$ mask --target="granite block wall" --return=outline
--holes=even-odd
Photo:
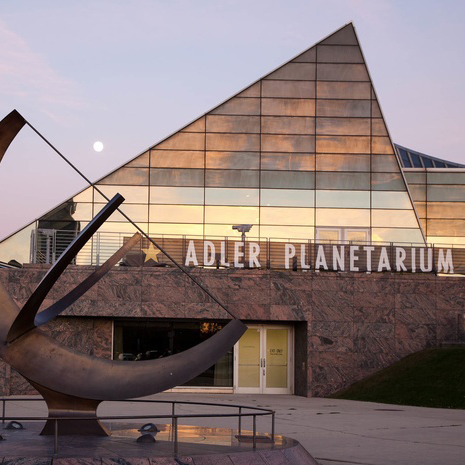
[[[220,270],[192,269],[193,275],[236,315],[247,323],[289,323],[295,326],[295,394],[307,396],[325,396],[369,375],[413,352],[444,343],[465,342],[465,290],[463,277],[439,277],[432,274],[383,273],[281,272],[265,270]],[[58,340],[80,351],[100,357],[110,358],[112,349],[112,321],[117,318],[200,319],[226,319],[229,315],[178,270],[171,268],[142,268],[116,267],[62,315],[44,328]],[[43,266],[30,265],[18,270],[0,270],[0,279],[18,304],[22,306],[47,269]],[[94,271],[93,267],[70,266],[51,291],[44,305],[51,305]],[[0,393],[14,395],[33,392],[29,384],[0,360]]]

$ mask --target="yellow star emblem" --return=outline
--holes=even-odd
[[[151,259],[152,259],[156,262],[158,262],[158,258],[157,256],[161,251],[157,248],[151,243],[150,243],[148,247],[149,248],[142,248],[142,252],[146,253],[145,254],[145,258],[144,263]]]

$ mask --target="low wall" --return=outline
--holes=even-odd
[[[192,273],[216,296],[244,322],[287,322],[295,325],[296,344],[295,357],[295,394],[307,396],[326,396],[414,352],[446,342],[465,341],[465,281],[458,277],[439,277],[432,274],[384,273],[283,272],[264,270],[219,270],[193,269]],[[83,352],[105,358],[111,358],[112,322],[114,318],[225,319],[228,315],[177,269],[116,267],[62,315],[44,328],[58,340]],[[22,269],[0,269],[0,279],[19,306],[25,302],[48,268],[30,265]],[[95,267],[69,266],[51,291],[44,305],[51,305],[94,271]],[[0,394],[15,395],[34,392],[28,383],[4,363],[0,361]]]

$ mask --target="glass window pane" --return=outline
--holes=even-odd
[[[428,218],[442,218],[459,219],[464,218],[465,206],[465,202],[428,202],[427,206],[428,208]]]
[[[399,172],[399,166],[395,155],[372,155],[372,171],[377,172]]]
[[[369,81],[368,73],[364,64],[342,64],[324,63],[317,66],[317,79],[321,81]]]
[[[370,173],[343,173],[321,172],[316,174],[316,188],[322,190],[329,189],[352,190],[370,190]]]
[[[129,162],[124,166],[126,167],[148,167],[149,165],[149,161],[150,155],[149,151],[148,151],[141,155],[140,155],[133,160]]]
[[[428,172],[427,176],[427,180],[428,184],[450,184],[465,185],[465,172]]]
[[[253,134],[215,134],[207,133],[206,138],[207,138],[206,143],[207,150],[244,151],[260,151],[260,136]]]
[[[262,98],[262,115],[305,116],[314,116],[315,112],[315,100],[307,99],[298,99],[282,98],[278,99],[272,98]]]
[[[260,211],[260,224],[275,225],[313,225],[314,221],[314,208],[290,208],[268,207],[262,207]]]
[[[434,166],[437,168],[445,168],[445,163],[435,160],[434,161]]]
[[[428,201],[458,201],[465,202],[465,186],[451,186],[453,185],[446,186],[428,185],[427,187]]]
[[[380,108],[378,102],[375,100],[373,100],[372,103],[372,117],[375,118],[382,118],[382,116]]]
[[[465,219],[428,219],[427,223],[427,227],[428,235],[441,236],[449,235],[450,236],[460,236],[465,237]]]
[[[133,222],[140,223],[148,221],[148,208],[147,204],[143,205],[127,204],[128,205],[122,204],[119,208],[122,212],[128,216]],[[127,220],[119,211],[115,211],[109,218],[106,222],[127,222]],[[94,216],[107,204],[94,203]]]
[[[394,173],[372,173],[372,190],[406,190],[403,179],[402,179],[400,174]]]
[[[93,192],[94,188],[92,187],[88,187],[88,188],[75,195],[72,199],[75,202],[92,202],[93,200]]]
[[[285,134],[314,134],[315,130],[315,120],[311,117],[268,117],[264,116],[262,119],[262,133]]]
[[[294,226],[260,226],[260,237],[264,238],[285,239],[300,239],[309,240],[313,239],[314,235],[314,227]]]
[[[315,83],[310,81],[284,81],[262,80],[262,97],[295,98],[315,98]]]
[[[337,63],[364,63],[364,61],[359,46],[349,46],[327,45],[318,45],[318,62]]]
[[[241,224],[257,224],[259,221],[259,207],[231,206],[205,206],[205,223],[224,223],[232,225]]]
[[[166,150],[152,150],[150,163],[153,168],[157,167],[166,168],[204,168],[204,151],[188,151]]]
[[[79,203],[74,203],[74,211],[72,214],[72,218],[76,221],[85,221],[89,222],[93,217],[92,211],[93,213],[92,203],[87,203],[77,202]],[[123,206],[125,206],[124,204],[123,202]],[[136,220],[134,221],[138,221],[140,220]]]
[[[370,127],[370,118],[317,118],[316,134],[335,135],[370,135],[371,128]]]
[[[119,168],[119,169],[102,179],[97,183],[100,185],[105,184],[118,185],[116,184],[125,185],[148,185],[148,168],[124,168]]]
[[[409,185],[410,184],[425,184],[426,182],[426,172],[414,172],[404,171],[404,174]]]
[[[422,235],[420,229],[390,228],[372,228],[372,241],[377,242],[409,243],[419,244],[423,244],[424,240]]]
[[[204,186],[204,170],[198,169],[168,169],[154,168],[150,170],[150,179],[151,185],[168,186],[179,186],[183,187],[194,186]]]
[[[400,227],[413,228],[418,227],[418,223],[415,215],[413,210],[382,210],[372,209],[372,227],[386,227],[393,226]]]
[[[212,152],[206,152],[206,158],[207,168],[213,169],[217,168],[230,169],[253,169],[251,170],[259,169],[260,163],[260,156],[259,152],[219,152],[216,151]]]
[[[388,136],[388,133],[384,123],[383,119],[379,118],[373,118],[372,121],[372,135],[377,136]]]
[[[99,228],[99,232],[124,233],[127,233],[133,235],[137,230],[132,224],[124,220],[124,222],[120,222],[108,221],[106,222]],[[137,223],[137,226],[141,228],[143,232],[148,232],[148,227],[147,223]],[[114,251],[116,253],[116,247]]]
[[[314,203],[314,190],[299,190],[277,189],[262,189],[261,192],[260,204],[263,206],[285,206],[308,207],[313,207]]]
[[[307,50],[292,61],[294,62],[315,62],[316,60],[316,47],[312,47],[311,49]]]
[[[400,148],[398,148],[399,153],[401,157],[402,163],[404,167],[408,168],[412,166],[410,160],[406,151]]]
[[[414,201],[426,201],[426,186],[424,185],[410,185],[409,188],[410,193]],[[441,199],[436,199],[439,200],[443,200]]]
[[[204,188],[186,187],[160,187],[152,186],[150,189],[150,204],[171,204],[175,205],[180,204],[203,204],[204,200]]]
[[[250,170],[206,170],[206,187],[259,187],[259,172]]]
[[[210,112],[210,114],[237,115],[260,115],[260,98],[245,98],[235,97],[226,102]]]
[[[309,172],[285,171],[261,171],[261,187],[264,188],[310,189],[314,187],[314,174]]]
[[[357,155],[353,154],[349,155],[327,154],[317,154],[316,163],[316,171],[345,171],[368,172],[370,171],[370,155]]]
[[[317,235],[317,241],[320,242],[337,242],[341,240],[342,229],[338,228],[334,229],[324,228],[317,228],[316,237]]]
[[[99,190],[110,200],[114,195],[118,193],[122,195],[125,199],[124,204],[133,203],[146,203],[148,198],[148,187],[136,186],[98,186]],[[99,202],[103,203],[108,201],[103,197],[95,190],[94,194],[94,198],[95,202]]]
[[[421,168],[423,167],[421,161],[421,159],[417,154],[410,152],[410,156],[414,167],[417,168]]]
[[[369,82],[329,82],[317,81],[317,99],[364,99],[369,100],[371,96],[371,86]]]
[[[370,111],[371,104],[369,100],[326,100],[318,99],[316,105],[316,112],[317,116],[326,117],[370,117],[371,109]]]
[[[370,210],[366,209],[340,209],[332,208],[332,209],[316,208],[316,224],[318,227],[331,226],[335,226],[352,227],[350,226],[366,227],[370,227]]]
[[[257,82],[238,94],[238,96],[243,97],[260,97],[260,82]]]
[[[433,166],[433,164],[432,159],[431,159],[427,157],[422,157],[423,164],[425,168],[432,168]]]
[[[183,132],[197,132],[197,133],[201,132],[201,133],[205,132],[205,117],[202,117],[182,129]]]
[[[260,133],[260,116],[243,116],[211,115],[207,115],[206,132],[233,133]]]
[[[418,215],[420,219],[422,218],[426,218],[426,202],[414,202],[414,205]]]
[[[370,137],[358,136],[324,136],[316,136],[316,151],[322,153],[370,153]]]
[[[203,223],[203,206],[199,206],[161,205],[150,205],[150,223],[158,222]]]
[[[315,149],[315,136],[293,135],[274,135],[264,134],[262,137],[262,144],[261,149],[265,152],[313,152]]]
[[[284,153],[262,152],[261,157],[261,170],[287,170],[310,171],[314,171],[315,156],[314,154],[304,153]]]
[[[242,189],[220,188],[205,188],[205,203],[208,205],[258,205],[259,199],[259,189],[248,189],[240,188]]]
[[[394,154],[394,152],[389,138],[387,137],[373,137],[372,140],[372,153],[377,154]]]
[[[157,149],[166,149],[189,150],[204,150],[204,140],[205,138],[203,133],[188,133],[178,132],[156,146]]]
[[[314,63],[288,63],[280,68],[276,71],[268,75],[265,79],[290,80],[298,80],[300,81],[305,80],[315,80],[315,69],[316,67]]]
[[[34,222],[0,242],[0,260],[7,263],[11,260],[15,260],[22,264],[30,262],[30,246],[31,234],[34,229],[36,229],[36,222]]]
[[[407,192],[390,192],[374,191],[371,193],[372,197],[372,208],[384,208],[407,209],[412,209],[411,202],[409,196]]]
[[[333,207],[364,208],[370,208],[370,191],[357,191],[317,190],[316,193],[316,206],[320,208],[323,207]]]
[[[193,224],[171,223],[149,223],[150,235],[185,235],[189,237],[196,236],[203,236],[203,224]]]

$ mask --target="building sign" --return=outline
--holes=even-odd
[[[379,272],[389,271],[396,272],[418,272],[427,273],[432,272],[450,274],[454,273],[454,252],[461,252],[463,249],[457,249],[434,247],[416,247],[368,245],[303,243],[265,242],[261,243],[253,242],[229,241],[189,240],[184,258],[184,266],[205,266],[221,268],[264,268],[308,271]]]

